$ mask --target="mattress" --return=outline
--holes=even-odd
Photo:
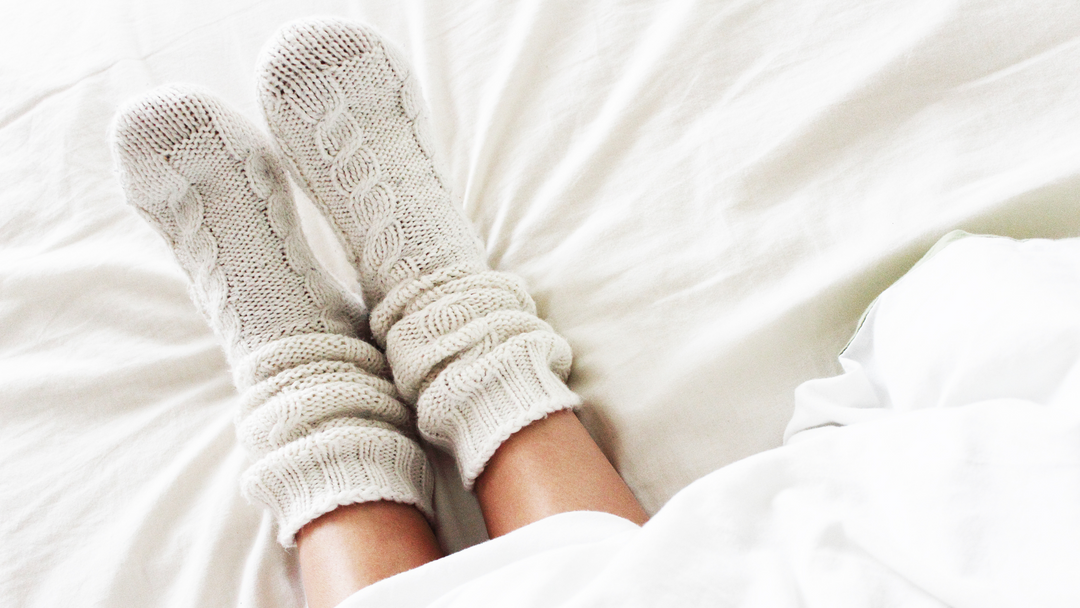
[[[584,397],[583,422],[652,514],[698,478],[781,446],[800,383],[845,371],[837,358],[869,304],[950,230],[1052,239],[1080,235],[1080,78],[1080,15],[1070,1],[840,0],[501,2],[199,0],[183,3],[45,1],[7,5],[0,26],[0,446],[0,603],[7,605],[301,606],[295,556],[275,545],[272,522],[238,495],[238,477],[247,465],[231,426],[237,399],[224,356],[187,295],[185,279],[163,243],[124,203],[108,151],[107,126],[120,102],[161,83],[180,81],[203,85],[257,121],[253,66],[263,43],[280,24],[309,14],[334,14],[368,22],[405,51],[423,86],[445,170],[485,243],[492,266],[524,277],[544,318],[569,340],[576,354],[570,385]],[[454,480],[452,462],[435,452],[440,541],[453,552],[486,538],[475,502]],[[342,282],[355,287],[355,279],[318,214],[301,199],[305,229],[317,253]]]

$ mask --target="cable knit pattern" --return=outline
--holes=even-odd
[[[417,83],[400,54],[367,27],[338,19],[311,19],[285,26],[266,48],[261,59],[259,96],[270,128],[299,181],[332,223],[358,270],[375,340],[386,349],[397,387],[407,400],[417,402],[418,428],[424,437],[454,453],[465,484],[469,488],[500,444],[518,429],[552,412],[577,406],[580,399],[564,385],[571,363],[570,346],[537,316],[534,304],[518,278],[488,269],[481,244],[437,169],[426,109]]]
[[[280,542],[290,546],[296,531],[309,521],[341,505],[371,500],[390,500],[414,504],[431,517],[432,478],[422,449],[402,432],[411,417],[388,378],[388,365],[379,350],[356,338],[355,324],[362,314],[361,305],[325,277],[304,240],[284,175],[262,137],[240,116],[201,91],[171,85],[128,104],[119,112],[114,127],[114,152],[128,201],[170,244],[191,281],[191,296],[222,340],[243,400],[237,418],[238,438],[255,461],[242,480],[244,495],[266,506],[278,518]]]
[[[370,30],[347,22],[327,19],[300,22],[281,29],[262,56],[259,94],[270,128],[299,182],[334,225],[359,272],[364,298],[371,310],[397,282],[457,264],[476,272],[485,270],[482,245],[458,206],[454,202],[432,160],[432,142],[418,85],[399,55]]]

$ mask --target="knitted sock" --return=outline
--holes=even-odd
[[[470,487],[500,444],[520,428],[555,411],[575,407],[581,401],[565,385],[571,362],[570,346],[537,316],[534,304],[517,277],[488,269],[481,244],[435,165],[425,106],[416,81],[399,54],[367,27],[341,20],[313,19],[285,26],[265,50],[261,61],[259,94],[270,129],[297,178],[335,228],[358,269],[375,339],[386,348],[397,386],[407,400],[416,400],[419,430],[424,437],[454,453],[466,487]]]
[[[237,419],[238,437],[255,461],[241,481],[244,495],[272,510],[279,524],[279,541],[288,547],[301,526],[341,505],[387,499],[415,505],[431,517],[432,478],[426,458],[417,443],[402,433],[411,418],[388,377],[386,360],[376,348],[357,338],[354,326],[362,309],[321,272],[302,235],[285,177],[263,138],[240,116],[203,91],[168,85],[128,104],[117,116],[114,127],[114,153],[129,203],[167,240],[190,279],[190,294],[222,341],[243,398]]]

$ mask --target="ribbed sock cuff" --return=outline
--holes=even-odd
[[[317,433],[293,442],[262,458],[247,470],[242,481],[242,490],[245,497],[268,508],[274,515],[279,525],[278,541],[285,547],[293,546],[298,530],[314,519],[344,505],[383,500],[414,505],[432,521],[434,514],[431,500],[434,482],[426,456],[418,444],[395,431],[367,426],[342,426]]]
[[[310,521],[342,505],[381,500],[413,504],[431,518],[432,475],[424,452],[406,433],[410,431],[410,414],[398,397],[395,387],[385,376],[388,369],[384,356],[377,349],[356,338],[331,334],[305,334],[274,341],[259,348],[234,369],[237,383],[244,390],[237,418],[238,437],[254,461],[241,482],[246,497],[267,507],[279,521],[279,541],[289,547],[297,530]]]
[[[418,426],[424,438],[451,451],[457,460],[463,483],[470,489],[500,445],[521,428],[554,412],[579,406],[582,400],[567,387],[564,380],[569,372],[571,351],[567,342],[551,330],[516,335],[475,360],[449,364],[422,393],[418,402]]]

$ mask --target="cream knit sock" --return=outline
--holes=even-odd
[[[191,296],[221,338],[243,397],[237,420],[238,436],[254,460],[241,483],[244,495],[272,510],[279,524],[279,541],[289,547],[298,528],[340,505],[387,499],[415,505],[431,517],[432,478],[425,455],[416,442],[402,434],[411,417],[388,378],[387,362],[377,349],[356,337],[355,326],[361,307],[322,274],[302,235],[285,177],[263,138],[243,118],[204,92],[168,85],[130,103],[118,113],[114,127],[114,153],[129,203],[167,240],[191,280]]]
[[[456,458],[465,484],[469,488],[499,445],[520,428],[555,411],[575,407],[581,400],[564,385],[571,363],[570,345],[537,317],[534,304],[517,277],[488,269],[481,244],[436,168],[425,108],[416,80],[399,54],[367,27],[347,21],[315,18],[285,26],[265,50],[261,60],[259,94],[271,131],[301,184],[327,216],[353,258],[371,314],[371,327],[377,341],[385,346],[397,386],[407,400],[417,402],[418,427],[425,438],[452,451]]]

